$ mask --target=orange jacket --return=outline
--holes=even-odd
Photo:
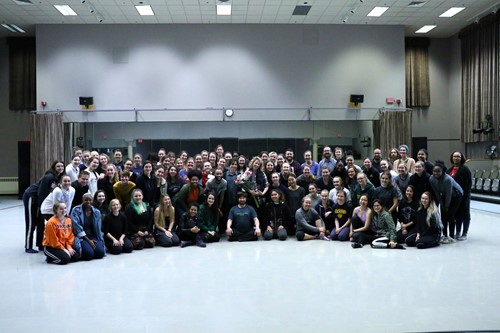
[[[54,248],[63,250],[72,248],[74,241],[74,235],[72,229],[72,223],[70,218],[66,217],[62,223],[56,216],[54,216],[49,219],[46,225],[44,234],[43,245]]]

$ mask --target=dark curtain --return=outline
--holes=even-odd
[[[48,114],[31,114],[31,126],[30,130],[31,136],[31,171],[30,178],[32,183],[44,175],[44,172],[49,169],[54,160],[63,160],[64,156],[64,131],[63,116],[59,114],[50,113]]]
[[[466,143],[489,141],[498,135],[500,95],[499,63],[500,59],[500,10],[496,14],[492,14],[480,20],[477,24],[473,24],[463,29],[459,35],[461,42],[462,78],[462,141]],[[481,126],[486,126],[486,115],[492,115],[494,131],[491,135],[473,134],[473,129]]]
[[[384,156],[388,158],[391,148],[398,147],[403,144],[408,145],[410,153],[412,151],[411,147],[412,141],[412,113],[409,111],[382,111],[380,114],[377,131],[373,131],[378,135],[379,146],[382,150]]]
[[[35,38],[31,37],[14,37],[6,39],[9,49],[9,109],[17,111],[27,110],[31,111],[36,109],[36,47]]]
[[[427,38],[405,38],[405,56],[406,78],[406,99],[407,107],[430,107],[430,102],[429,68],[428,54],[429,39]]]

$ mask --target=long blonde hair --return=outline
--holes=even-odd
[[[443,228],[440,211],[437,205],[436,204],[434,199],[430,192],[426,191],[421,195],[426,195],[429,199],[429,204],[427,209],[427,213],[426,220],[427,226],[430,226],[430,221],[433,215],[436,219],[436,223],[438,227],[442,229]],[[421,209],[425,209],[420,203],[420,207],[419,210]]]
[[[163,228],[167,227],[165,222],[165,218],[168,217],[171,219],[175,217],[175,210],[173,206],[172,205],[172,200],[169,206],[165,205],[164,201],[165,197],[170,197],[170,196],[166,194],[160,196],[160,200],[159,205],[157,209],[159,210],[158,219],[155,223]],[[165,214],[165,211],[168,211],[168,214]]]

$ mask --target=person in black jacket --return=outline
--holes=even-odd
[[[264,213],[263,226],[264,234],[263,236],[264,240],[272,240],[273,238],[278,239],[283,241],[287,239],[287,233],[286,226],[291,224],[292,218],[290,210],[288,206],[284,201],[284,194],[278,189],[272,189],[270,194],[271,202],[267,203]]]
[[[40,180],[38,189],[37,194],[37,202],[38,212],[40,212],[40,208],[42,204],[45,199],[60,182],[61,177],[65,174],[65,166],[64,162],[60,160],[55,160],[52,164],[50,168]],[[43,247],[42,243],[44,237],[45,223],[44,219],[41,213],[38,213],[36,231],[37,229],[36,240],[36,244],[39,248],[41,251]]]
[[[147,203],[151,207],[153,207],[155,202],[157,202],[159,198],[155,200],[156,188],[156,179],[153,170],[153,164],[149,161],[144,161],[142,168],[142,174],[136,178],[136,187],[142,190],[144,196],[143,201]]]
[[[400,202],[398,206],[398,220],[401,227],[397,234],[398,239],[398,243],[404,243],[407,237],[411,236],[412,234],[416,233],[416,213],[419,207],[420,202],[414,196],[414,187],[410,184],[406,189],[404,198]]]
[[[105,216],[102,226],[103,229],[104,241],[109,253],[117,255],[121,253],[130,253],[133,249],[133,244],[126,236],[128,232],[128,224],[126,216],[121,211],[121,206],[118,199],[111,199],[109,206],[111,213]]]
[[[441,222],[440,211],[435,202],[432,196],[429,192],[424,192],[421,197],[419,208],[416,215],[416,226],[417,232],[414,234],[406,238],[406,242],[407,246],[415,246],[420,249],[430,248],[432,247],[439,246],[443,227]]]
[[[410,180],[409,184],[414,187],[414,197],[418,200],[424,192],[428,191],[432,191],[430,187],[429,180],[430,175],[425,169],[425,164],[421,161],[417,161],[415,164],[415,173],[410,176]]]
[[[368,158],[367,157],[364,161],[364,167],[362,168],[362,172],[366,174],[369,181],[376,187],[377,187],[381,186],[380,175],[380,171],[372,166],[372,161]]]
[[[463,241],[467,239],[468,230],[470,225],[470,202],[471,198],[472,176],[469,168],[465,164],[466,159],[463,153],[456,151],[451,154],[450,161],[453,165],[447,172],[461,187],[463,191],[463,196],[455,216],[456,220],[456,229],[455,240]]]
[[[197,216],[199,206],[197,202],[192,202],[188,204],[188,211],[182,215],[179,222],[178,231],[179,236],[181,240],[181,248],[188,246],[193,245],[204,248],[206,246],[205,242],[201,239],[200,228],[201,218]]]

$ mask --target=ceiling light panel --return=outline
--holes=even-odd
[[[427,33],[433,29],[437,27],[437,25],[425,25],[415,32],[416,33]]]
[[[153,16],[155,15],[153,11],[153,10],[150,5],[137,5],[135,6],[137,10],[141,16]]]
[[[367,15],[367,16],[372,17],[379,17],[383,15],[389,8],[390,7],[374,7]]]
[[[439,17],[448,18],[452,17],[465,9],[465,7],[453,7],[451,8],[440,15],[439,16]]]
[[[25,31],[16,25],[14,24],[1,24],[1,26],[10,31],[16,33],[25,33]]]
[[[221,3],[223,4],[217,4],[216,12],[218,16],[227,16],[231,15],[232,8],[231,4]]]
[[[76,16],[77,14],[70,6],[66,5],[54,5],[54,6],[62,15],[67,16]]]

